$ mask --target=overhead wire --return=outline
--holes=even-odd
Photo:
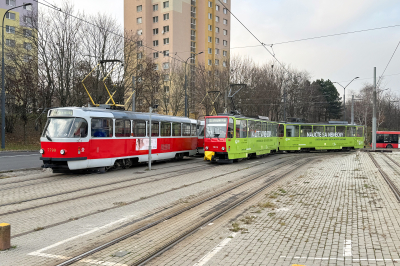
[[[400,44],[400,40],[396,47],[393,53],[386,66],[382,74],[379,78],[377,82],[378,85],[380,81],[385,72],[394,56]]]

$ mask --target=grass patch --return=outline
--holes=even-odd
[[[277,193],[273,193],[275,194],[269,196],[269,198],[270,198],[274,199],[278,197]]]
[[[270,217],[272,217],[276,215],[276,213],[268,213],[267,215]]]
[[[6,144],[6,148],[3,150],[1,151],[39,151],[41,147],[40,144],[29,144],[15,143],[11,143],[7,142]]]
[[[128,204],[125,202],[114,202],[113,205],[118,206],[124,206]]]
[[[283,189],[281,188],[280,188],[279,191],[284,194],[287,192]]]
[[[245,224],[250,224],[254,221],[256,217],[254,216],[246,216],[242,219],[240,220]]]
[[[10,178],[10,176],[6,176],[0,175],[0,179],[3,179]]]
[[[44,229],[44,227],[38,227],[33,230],[35,231],[39,231]]]
[[[274,208],[277,206],[273,203],[268,201],[269,202],[262,203],[258,203],[258,206],[262,208]]]

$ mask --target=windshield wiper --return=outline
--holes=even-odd
[[[47,134],[44,136],[50,141],[52,141],[51,137]]]

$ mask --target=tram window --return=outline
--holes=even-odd
[[[300,131],[300,137],[307,137],[312,136],[312,126],[301,126]]]
[[[363,137],[364,136],[363,127],[357,127],[357,137]]]
[[[104,118],[92,118],[91,121],[91,136],[95,138],[100,137],[112,137],[113,135],[113,121],[112,119]]]
[[[346,136],[347,137],[355,137],[356,135],[356,127],[347,127]]]
[[[273,122],[271,129],[271,136],[273,137],[277,137],[278,129],[278,124],[274,123]]]
[[[255,121],[249,120],[248,121],[248,137],[250,138],[255,137]]]
[[[269,137],[267,132],[268,130],[268,126],[271,126],[271,124],[266,122],[262,122],[261,130],[262,132],[262,137]]]
[[[345,131],[346,127],[344,126],[336,126],[336,132],[335,137],[344,137],[345,135]]]
[[[151,136],[154,137],[159,137],[159,122],[152,122],[151,129]]]
[[[197,133],[196,124],[191,124],[191,136],[197,136]]]
[[[284,129],[285,125],[281,124],[279,124],[278,127],[278,137],[284,137]]]
[[[191,128],[190,124],[185,124],[187,123],[183,124],[182,125],[182,136],[190,136]]]
[[[82,118],[49,118],[47,122],[44,130],[42,136],[45,137],[46,135],[51,138],[82,138],[87,137],[88,129],[88,124],[86,120]]]
[[[255,137],[261,137],[261,123],[260,121],[256,121],[255,124]]]
[[[130,137],[131,133],[131,128],[130,121],[128,120],[122,120],[119,119],[115,120],[115,136],[118,137]]]
[[[326,126],[326,132],[329,138],[330,137],[334,137],[335,133],[334,135],[335,131],[335,126]]]
[[[161,136],[164,137],[170,137],[171,135],[171,123],[169,122],[162,122],[161,125]]]
[[[245,120],[236,120],[236,138],[246,138],[247,136],[247,121]]]
[[[181,123],[172,123],[172,136],[181,136]]]
[[[323,126],[313,126],[313,130],[314,136],[318,137],[322,137],[322,133],[326,132],[325,131],[325,127]]]
[[[299,126],[297,125],[287,125],[286,128],[286,137],[299,137]]]
[[[229,118],[228,128],[227,137],[228,138],[233,138],[234,136],[234,123],[232,118]]]
[[[145,137],[146,135],[146,122],[144,121],[134,121],[133,134],[134,137]]]
[[[204,137],[204,125],[198,125],[198,136],[200,137]]]

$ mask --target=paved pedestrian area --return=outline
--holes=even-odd
[[[305,171],[290,176],[248,205],[242,213],[234,213],[207,226],[182,242],[161,257],[153,261],[150,265],[301,265],[400,265],[400,205],[373,163],[367,153],[356,152],[354,153],[344,153],[334,157],[323,158]],[[390,172],[392,179],[400,179],[400,168],[394,164],[390,165],[381,164],[382,169]],[[387,155],[400,162],[400,156],[394,153]],[[373,154],[379,161],[385,155]]]

